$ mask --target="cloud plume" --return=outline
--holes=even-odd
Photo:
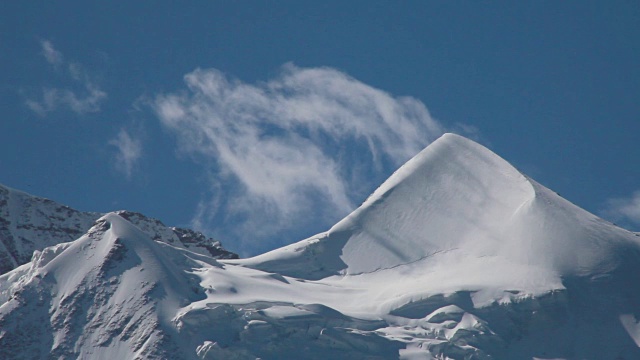
[[[154,99],[153,107],[162,125],[176,136],[180,150],[202,164],[211,175],[211,196],[200,203],[194,223],[242,243],[242,247],[250,253],[297,239],[281,239],[277,235],[303,233],[305,229],[321,230],[349,212],[399,165],[406,161],[443,132],[442,126],[432,118],[423,103],[412,97],[396,97],[361,82],[340,71],[330,68],[300,68],[287,63],[277,77],[262,83],[248,84],[229,77],[215,69],[198,69],[185,75],[186,90],[159,95]]]

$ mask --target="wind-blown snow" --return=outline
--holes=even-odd
[[[154,240],[124,216],[114,213],[102,217],[90,232],[73,242],[57,245],[35,253],[31,262],[0,277],[0,358],[90,357],[97,358],[274,359],[289,358],[334,359],[640,359],[640,289],[640,238],[581,209],[527,177],[485,147],[459,136],[447,133],[399,169],[356,210],[325,233],[250,259],[217,260]]]

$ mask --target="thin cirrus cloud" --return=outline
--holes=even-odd
[[[125,129],[121,129],[116,137],[109,141],[109,144],[116,148],[115,163],[116,169],[123,173],[127,179],[131,178],[134,169],[142,156],[142,144],[140,140],[132,136]]]
[[[79,115],[100,111],[101,104],[106,100],[107,95],[91,78],[81,65],[71,62],[66,62],[61,52],[54,48],[54,44],[46,39],[40,42],[42,54],[47,62],[55,69],[61,71],[63,75],[69,82],[68,86],[63,88],[59,87],[42,87],[41,91],[42,93],[39,99],[30,98],[25,101],[27,107],[39,115],[44,117],[49,113],[61,109],[68,109]]]
[[[627,197],[613,198],[608,200],[605,208],[603,214],[609,218],[618,221],[630,221],[636,225],[640,225],[640,189]]]
[[[424,104],[412,97],[396,97],[361,82],[333,68],[301,68],[286,63],[278,76],[266,82],[250,84],[231,78],[216,69],[198,69],[185,75],[186,90],[159,95],[154,99],[153,108],[163,126],[176,136],[179,150],[203,165],[210,176],[210,196],[200,202],[193,221],[195,225],[235,241],[246,252],[253,253],[297,239],[282,239],[279,235],[296,233],[295,229],[323,228],[349,212],[399,165],[406,161],[443,132],[442,126],[432,118]]]
[[[62,53],[55,49],[52,43],[46,39],[41,42],[42,53],[45,58],[50,65],[55,66],[60,66],[63,62],[63,58]]]

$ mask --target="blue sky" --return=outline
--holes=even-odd
[[[456,132],[483,143],[529,175],[584,208],[631,229],[640,229],[640,46],[640,4],[629,1],[603,2],[576,1],[486,2],[297,1],[179,2],[41,2],[4,2],[0,8],[0,183],[61,202],[81,210],[103,211],[130,209],[160,219],[168,225],[197,227],[244,255],[254,254],[301,239],[327,228],[356,206],[397,167],[446,130]]]

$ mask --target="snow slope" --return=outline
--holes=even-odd
[[[122,214],[106,214],[84,237],[37,252],[31,262],[0,277],[0,358],[65,358],[280,359],[640,359],[640,238],[581,209],[527,177],[486,148],[460,136],[447,133],[399,169],[356,210],[325,233],[250,259],[218,260],[155,240]]]

